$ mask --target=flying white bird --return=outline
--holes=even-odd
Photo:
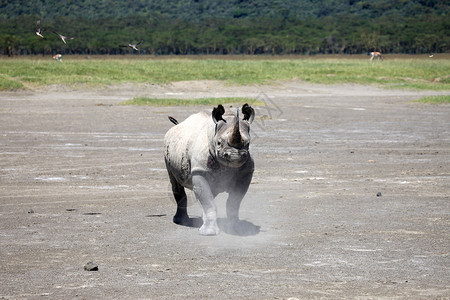
[[[140,50],[136,47],[139,45],[143,42],[142,39],[139,43],[135,44],[130,44],[132,43],[125,45],[119,45],[119,47],[128,47],[133,49],[137,51]]]
[[[36,32],[35,30],[36,35],[42,38],[44,38],[44,36],[42,34],[43,31],[41,31],[40,24],[40,20],[37,20],[36,27]]]
[[[66,40],[70,40],[74,39],[74,37],[70,37],[64,36],[60,34],[53,30],[51,30],[52,32],[59,36],[64,43],[67,44],[66,41]]]

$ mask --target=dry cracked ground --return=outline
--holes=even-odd
[[[449,225],[450,131],[450,106],[422,104],[412,101],[437,92],[394,90],[354,85],[336,86],[314,85],[297,81],[251,86],[232,86],[210,80],[159,85],[122,85],[87,90],[55,86],[43,89],[0,93],[1,154],[0,167],[0,299],[199,299],[257,299],[358,298],[441,299],[450,297]],[[242,232],[238,236],[227,230],[224,205],[226,194],[217,197],[222,234],[212,237],[199,236],[196,228],[176,225],[171,221],[175,211],[163,160],[163,136],[172,125],[167,118],[168,114],[180,120],[197,111],[213,107],[149,107],[116,105],[135,96],[191,98],[206,97],[256,97],[266,104],[256,107],[257,117],[252,127],[253,137],[251,151],[256,163],[254,178],[241,208]],[[191,198],[189,212],[194,219],[202,216],[199,205]],[[98,265],[98,271],[85,271],[84,266],[91,261]]]

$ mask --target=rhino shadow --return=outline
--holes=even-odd
[[[199,228],[202,226],[203,222],[202,218],[200,217],[196,217],[192,218],[190,217],[182,223],[175,223],[182,226],[195,228]]]
[[[218,218],[217,222],[220,229],[222,231],[226,233],[231,235],[242,236],[253,236],[259,234],[260,230],[260,226],[258,226],[248,221],[243,220],[239,220],[237,224],[232,224],[228,219],[224,218]]]
[[[259,234],[260,230],[260,226],[258,226],[248,221],[241,220],[236,224],[232,224],[228,219],[224,218],[218,218],[217,223],[221,231],[227,234],[238,236],[251,236]],[[178,225],[195,228],[200,228],[203,223],[202,217],[191,217],[184,223]]]

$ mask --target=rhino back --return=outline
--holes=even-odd
[[[211,117],[203,112],[189,116],[186,120],[171,128],[166,134],[164,140],[164,155],[168,172],[175,177],[177,181],[185,187],[192,188],[191,177],[192,168],[202,168],[202,165],[206,164],[207,158],[209,151],[209,144],[208,137],[210,128],[213,124]]]

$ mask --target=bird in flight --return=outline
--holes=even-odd
[[[66,41],[66,40],[70,40],[74,39],[74,37],[70,37],[64,36],[60,34],[53,30],[51,30],[52,32],[59,36],[64,43],[67,44]]]
[[[143,42],[142,39],[139,43],[135,44],[130,44],[132,43],[125,45],[119,45],[119,47],[128,47],[133,49],[137,51],[140,50],[136,47],[139,45]]]
[[[36,27],[36,32],[35,30],[36,35],[42,38],[44,38],[44,36],[42,34],[43,31],[41,31],[40,24],[40,20],[37,20]]]

